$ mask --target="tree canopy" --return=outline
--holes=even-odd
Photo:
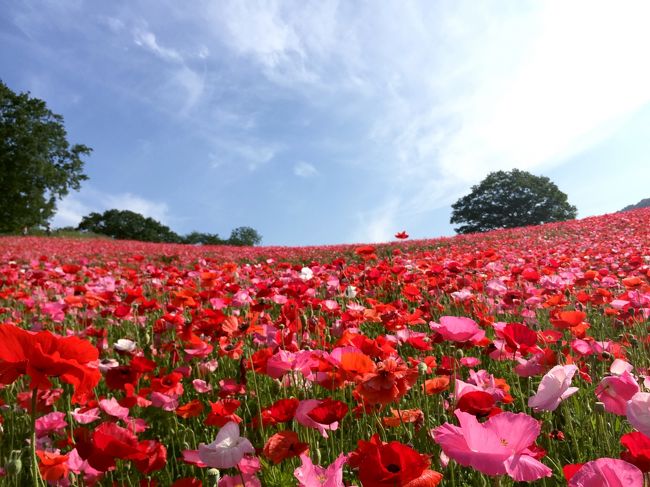
[[[568,220],[576,217],[577,209],[568,203],[567,196],[547,177],[537,176],[525,171],[514,169],[510,171],[499,171],[490,173],[483,181],[471,188],[471,192],[461,198],[452,205],[452,215],[449,223],[462,225],[455,230],[461,234],[486,231],[495,229],[534,225],[551,222]]]
[[[226,243],[230,245],[243,246],[251,246],[258,245],[262,240],[262,236],[254,229],[250,227],[246,226],[242,226],[234,229],[231,231],[231,235]]]
[[[15,232],[24,227],[45,225],[55,213],[57,200],[66,195],[71,189],[78,190],[82,181],[88,178],[83,172],[84,162],[81,157],[90,154],[91,149],[84,145],[76,144],[71,146],[67,140],[63,117],[50,111],[44,101],[31,97],[29,93],[16,94],[0,80],[0,232]]]
[[[82,218],[77,230],[84,232],[91,232],[119,239],[135,240],[153,242],[213,245],[253,246],[261,243],[262,238],[256,230],[250,227],[239,227],[232,230],[230,238],[226,240],[221,239],[218,234],[212,234],[195,231],[181,237],[167,226],[150,217],[146,217],[138,213],[128,210],[109,209],[100,214],[94,212]]]
[[[124,210],[110,209],[101,214],[94,212],[82,218],[78,228],[79,230],[92,232],[109,236],[118,239],[138,240],[152,242],[181,243],[181,238],[168,227],[150,217],[146,217],[138,213],[128,210]]]

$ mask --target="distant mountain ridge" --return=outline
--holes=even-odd
[[[637,209],[643,208],[650,207],[650,198],[645,198],[647,199],[643,199],[636,204],[634,205],[629,205],[625,207],[621,210],[622,212]]]

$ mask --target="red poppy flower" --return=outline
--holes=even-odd
[[[365,401],[371,404],[387,404],[403,397],[410,389],[417,380],[418,374],[417,369],[410,369],[402,362],[394,358],[389,358],[378,364],[375,372],[364,374],[355,390],[362,396]]]
[[[395,238],[400,239],[408,239],[409,237],[409,235],[405,232],[407,231],[401,231],[395,234]]]
[[[621,453],[621,459],[622,459],[636,466],[645,473],[650,471],[650,438],[639,432],[633,432],[625,434],[621,437],[620,441],[627,451]]]
[[[204,408],[202,403],[197,399],[196,399],[176,408],[175,413],[180,417],[186,419],[199,416]]]
[[[12,325],[0,324],[0,384],[5,385],[12,383],[24,373],[31,378],[30,389],[49,390],[52,386],[49,377],[57,377],[64,382],[72,385],[74,389],[73,401],[83,403],[102,377],[95,365],[98,359],[98,350],[89,342],[76,337],[58,337],[47,331],[32,333]]]
[[[277,401],[270,406],[262,410],[261,414],[264,425],[273,425],[290,421],[294,418],[296,410],[300,402],[297,398],[289,398],[287,399],[281,399]],[[259,421],[258,418],[254,418],[254,425]]]
[[[464,394],[459,398],[456,404],[456,408],[462,411],[478,417],[481,417],[489,415],[494,407],[495,403],[493,396],[485,391],[472,391]]]
[[[307,413],[309,417],[318,423],[322,424],[329,425],[335,422],[340,422],[347,413],[349,408],[347,404],[341,401],[331,399],[331,398],[323,399],[320,404]]]
[[[263,452],[264,456],[275,464],[278,464],[287,458],[296,457],[308,451],[309,447],[309,443],[300,442],[298,435],[295,432],[286,430],[275,434],[270,437],[263,448]]]
[[[358,476],[364,487],[385,487],[398,485],[405,486],[418,479],[427,480],[427,482],[418,485],[434,486],[438,484],[443,477],[438,473],[431,475],[429,469],[430,461],[428,457],[397,441],[383,443],[376,434],[368,441],[359,440],[357,449],[349,456],[348,464],[353,468],[358,469]]]
[[[210,403],[211,407],[211,411],[206,418],[204,422],[205,425],[222,427],[227,423],[231,421],[239,423],[243,420],[235,412],[241,404],[240,400],[232,399],[223,399],[225,400],[220,400],[214,403]]]
[[[39,470],[43,479],[49,482],[57,481],[67,476],[69,471],[69,468],[67,463],[68,459],[68,455],[61,455],[57,453],[42,451],[36,451],[39,461]]]

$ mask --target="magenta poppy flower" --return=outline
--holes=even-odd
[[[559,365],[554,367],[543,377],[536,394],[529,398],[527,405],[537,411],[554,411],[562,401],[566,399],[578,391],[578,387],[571,387],[571,382],[574,375],[578,370],[575,365]]]
[[[236,466],[239,461],[241,461],[245,454],[254,454],[255,450],[249,440],[240,436],[240,432],[238,424],[232,421],[225,424],[219,431],[215,440],[207,446],[203,443],[199,444],[198,454],[201,461],[207,466],[217,468],[230,468]]]
[[[302,454],[300,457],[302,465],[294,470],[294,475],[298,482],[298,487],[344,487],[343,478],[343,466],[347,461],[347,456],[344,454],[339,455],[334,462],[326,468],[314,464],[308,455]]]
[[[456,410],[455,414],[459,421],[460,427],[446,423],[431,432],[435,441],[439,444],[446,455],[463,466],[469,466],[485,474],[494,476],[507,474],[516,481],[532,481],[553,475],[551,469],[536,459],[531,448],[540,433],[540,424],[533,418],[523,413],[518,414],[506,412],[492,417],[482,424],[472,415]]]
[[[572,476],[568,484],[568,487],[643,487],[643,473],[635,466],[623,460],[610,458],[602,458],[586,463]]]
[[[640,391],[639,385],[634,377],[629,371],[625,370],[620,376],[608,376],[603,378],[596,388],[595,393],[599,400],[604,404],[605,410],[611,413],[622,416],[626,415],[626,409],[627,403],[634,395]]]

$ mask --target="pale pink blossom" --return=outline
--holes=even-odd
[[[578,391],[578,387],[571,387],[571,382],[574,375],[578,370],[575,365],[557,365],[544,375],[535,395],[529,398],[527,405],[537,411],[554,411],[562,401],[566,399]]]
[[[239,424],[231,421],[225,424],[219,431],[215,440],[211,443],[207,445],[202,443],[199,444],[199,457],[202,462],[209,467],[218,468],[230,468],[235,466],[241,461],[245,454],[254,454],[255,450],[249,440],[240,436]]]
[[[646,436],[650,436],[650,393],[644,392],[638,392],[627,402],[626,409],[626,416],[631,425]]]
[[[206,393],[212,390],[212,386],[205,381],[201,379],[195,379],[191,382],[196,392],[201,393]]]
[[[103,399],[99,401],[99,408],[107,414],[114,417],[121,419],[126,419],[129,415],[129,409],[120,405],[118,401],[113,397],[109,399]]]
[[[71,414],[73,418],[77,423],[82,424],[88,424],[99,419],[100,417],[100,412],[99,408],[92,408],[85,410],[80,408],[76,408]]]
[[[434,331],[438,333],[446,340],[457,342],[464,342],[471,341],[475,343],[481,340],[485,335],[485,331],[481,329],[475,321],[466,317],[443,316],[439,319],[439,323],[431,322],[429,327]]]

